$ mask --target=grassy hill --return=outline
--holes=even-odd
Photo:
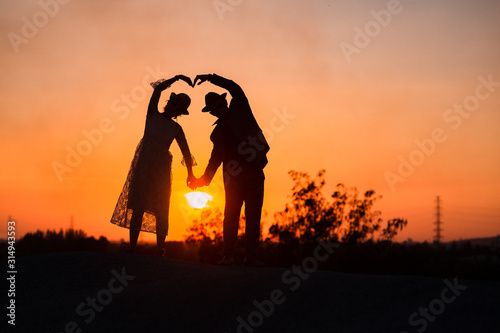
[[[106,252],[63,252],[17,258],[16,295],[16,332],[88,332],[404,332],[497,332],[500,322],[498,315],[500,308],[500,281],[463,280],[459,277],[438,278],[411,276],[358,275],[314,270],[313,266],[304,263],[304,267],[270,268],[221,267],[148,256]],[[7,271],[6,262],[2,262],[2,270]]]

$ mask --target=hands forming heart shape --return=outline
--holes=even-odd
[[[210,81],[212,74],[200,74],[202,75],[197,75],[194,80],[194,83],[188,76],[184,75],[177,75],[174,77],[168,80],[164,79],[160,79],[156,81],[151,83],[151,85],[154,89],[160,85],[163,84],[161,88],[166,88],[172,84],[174,82],[178,80],[182,80],[184,81],[190,86],[194,88],[197,84],[199,85],[206,81]]]
[[[210,74],[200,74],[202,75],[197,75],[193,82],[188,76],[182,75],[176,75],[174,78],[177,80],[182,80],[192,87],[194,87],[198,84],[199,85],[206,81],[209,81],[211,76],[213,76]]]

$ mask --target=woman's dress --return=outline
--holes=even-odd
[[[137,147],[128,174],[125,184],[120,195],[112,217],[111,222],[121,227],[165,235],[168,235],[168,222],[172,180],[172,155],[169,150],[172,141],[176,139],[186,162],[189,158],[194,163],[182,128],[177,122],[164,116],[159,111],[147,116],[144,135]],[[131,221],[134,211],[139,213],[143,212],[142,222],[140,226],[131,226]]]

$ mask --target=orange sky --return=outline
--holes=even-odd
[[[2,162],[0,166],[0,219],[7,221],[10,214],[17,223],[18,236],[37,229],[68,228],[74,215],[74,227],[84,229],[89,235],[128,239],[128,231],[109,223],[136,146],[143,134],[146,109],[152,90],[147,85],[150,81],[182,73],[194,78],[196,74],[217,73],[238,82],[246,92],[255,115],[271,145],[266,173],[265,209],[269,214],[263,221],[269,226],[273,214],[284,207],[292,184],[287,172],[293,169],[314,174],[326,168],[326,194],[330,194],[338,182],[363,190],[374,189],[384,197],[376,206],[386,218],[407,217],[409,226],[397,239],[432,240],[435,197],[441,195],[445,240],[496,235],[500,233],[500,60],[500,4],[496,1],[337,1],[110,1],[102,2],[53,0],[21,2],[11,0],[0,3],[2,75],[0,79],[0,127]],[[171,87],[171,91],[186,92],[192,97],[191,115],[179,119],[198,164],[194,174],[202,175],[211,152],[210,134],[215,118],[201,113],[205,92],[221,91],[207,83],[193,90],[181,81]],[[174,179],[169,240],[182,239],[189,222],[199,213],[187,207],[184,199],[186,170],[180,164],[180,151],[174,142]],[[223,191],[215,182],[207,191],[216,197],[214,205],[223,206]],[[68,149],[84,151],[86,155],[67,163]],[[56,175],[53,162],[68,166],[72,171]],[[408,161],[413,170],[401,166],[401,159]],[[94,134],[90,147],[85,133]]]

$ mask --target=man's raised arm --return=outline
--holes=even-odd
[[[225,78],[216,74],[203,74],[201,75],[197,75],[194,81],[193,85],[196,85],[197,81],[199,85],[206,81],[225,89],[230,93],[233,98],[238,97],[244,97],[246,100],[246,97],[241,87],[233,81]]]

